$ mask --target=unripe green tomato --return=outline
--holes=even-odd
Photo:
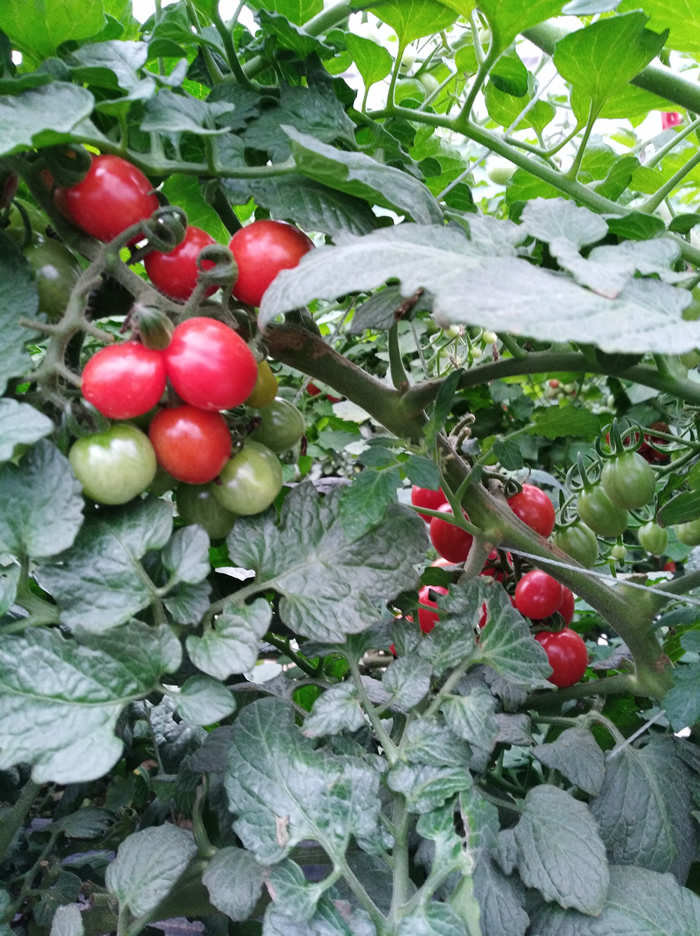
[[[578,521],[570,526],[556,531],[551,539],[554,545],[561,549],[586,568],[592,568],[598,556],[598,542],[595,534],[584,522]]]
[[[205,530],[211,539],[221,539],[227,536],[235,523],[236,515],[222,506],[213,494],[210,484],[200,485],[193,485],[181,483],[176,490],[175,500],[179,515],[187,524],[197,524]]]
[[[421,72],[417,77],[418,81],[422,84],[428,96],[438,89],[440,83],[435,76],[428,72]]]
[[[638,539],[641,546],[645,551],[655,556],[661,556],[666,550],[668,535],[666,530],[654,521],[650,521],[640,527],[638,531]]]
[[[686,368],[691,369],[696,368],[700,363],[700,351],[696,349],[680,355],[680,361]]]
[[[699,519],[675,525],[674,529],[677,537],[682,543],[688,546],[696,546],[700,545],[700,519]]]
[[[619,508],[611,501],[606,492],[599,484],[585,489],[578,494],[577,507],[579,515],[583,521],[592,531],[600,536],[609,537],[621,535],[627,527],[629,519],[627,510]]]
[[[611,548],[610,554],[613,559],[617,561],[621,561],[625,558],[627,550],[624,544],[619,543]]]
[[[301,440],[305,431],[304,418],[298,409],[290,402],[281,398],[277,398],[262,410],[258,410],[253,414],[261,419],[260,425],[251,433],[251,439],[263,445],[278,454],[288,451]]]
[[[154,450],[147,436],[134,426],[124,423],[112,425],[107,431],[78,439],[70,449],[68,457],[76,477],[82,484],[84,494],[101,504],[114,505],[126,503],[147,489],[155,477],[157,465]]]
[[[690,490],[700,490],[700,463],[696,463],[689,472],[687,476],[687,483]]]
[[[236,515],[245,516],[261,513],[273,503],[281,489],[283,480],[281,465],[275,453],[265,446],[249,439],[245,444],[241,451],[226,463],[217,481],[211,483],[210,489],[221,505]]]
[[[53,240],[46,240],[45,242],[31,245],[25,248],[24,255],[34,270],[39,298],[39,312],[46,315],[50,321],[59,321],[63,315],[73,288],[81,274],[81,267],[74,255],[60,242]]]
[[[152,482],[149,486],[149,492],[154,495],[159,497],[163,495],[167,492],[173,490],[178,483],[176,479],[161,467],[158,465],[155,476]]]
[[[497,342],[498,338],[497,334],[493,331],[485,330],[482,334],[482,342],[486,344],[493,344]]]
[[[505,185],[515,172],[516,167],[506,159],[495,157],[489,160],[486,169],[488,178],[494,183],[500,185]]]
[[[646,460],[636,452],[626,452],[605,462],[601,476],[601,482],[606,494],[615,505],[623,510],[638,509],[649,503],[655,492],[656,477],[654,471]]]
[[[278,389],[278,383],[267,361],[262,359],[257,366],[258,374],[256,382],[250,395],[245,401],[245,405],[258,409],[269,406],[275,400]]]

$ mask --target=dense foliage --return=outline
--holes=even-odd
[[[700,933],[699,723],[700,719],[700,257],[694,208],[700,186],[700,14],[684,0],[338,0],[251,0],[223,13],[217,0],[178,0],[141,23],[130,0],[35,0],[5,0],[0,7],[0,930],[29,936],[138,935],[177,915],[215,936],[650,936]]]

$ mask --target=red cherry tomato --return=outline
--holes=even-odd
[[[508,504],[516,515],[526,524],[545,538],[551,534],[555,523],[555,510],[549,497],[542,491],[533,485],[524,484],[521,492],[508,499]]]
[[[432,607],[437,609],[437,602],[430,597],[431,592],[442,595],[448,594],[448,589],[442,586],[423,586],[419,591],[418,595],[419,603]],[[436,623],[439,618],[439,613],[436,611],[429,611],[419,607],[418,612],[419,625],[422,631],[427,634],[434,629]]]
[[[285,222],[270,220],[260,220],[247,225],[236,232],[230,242],[229,247],[238,266],[238,276],[232,291],[236,298],[253,306],[259,306],[266,290],[281,270],[296,267],[303,255],[313,248],[313,242],[297,228]]]
[[[584,674],[588,663],[588,655],[585,643],[577,633],[569,628],[565,628],[560,631],[542,631],[535,634],[535,638],[544,648],[553,671],[548,680],[559,688],[565,688],[574,684],[580,680]]]
[[[80,183],[65,190],[57,189],[54,196],[58,204],[63,204],[70,218],[76,226],[99,240],[109,241],[137,222],[150,217],[159,206],[152,184],[140,170],[119,156],[109,155],[99,155],[94,157],[87,173]]]
[[[473,540],[471,534],[446,521],[433,517],[430,522],[429,532],[432,543],[438,554],[454,563],[460,563],[465,561]],[[452,514],[450,504],[443,504],[437,509],[442,512]]]
[[[562,600],[558,610],[567,625],[572,622],[575,611],[575,598],[572,591],[566,587],[562,585]]]
[[[317,396],[323,392],[317,385],[311,382],[306,386],[306,391],[309,395],[313,397]],[[326,398],[329,402],[334,403],[341,402],[342,398],[337,397],[330,394],[325,394]]]
[[[84,398],[106,417],[121,420],[130,419],[144,414],[158,403],[165,389],[165,363],[162,352],[147,348],[136,341],[102,347],[87,363],[82,374],[82,393]]]
[[[492,550],[488,556],[485,564],[480,574],[494,578],[496,581],[503,582],[507,575],[512,571],[509,567],[505,570],[498,569],[493,565],[500,561],[498,550]],[[511,553],[506,553],[509,564],[512,560]]]
[[[176,300],[186,301],[195,289],[199,272],[196,261],[200,250],[217,242],[208,233],[197,227],[189,226],[183,241],[169,253],[154,251],[148,254],[144,260],[146,271],[153,284],[166,295]],[[202,265],[203,269],[211,269],[214,265],[213,261],[204,261]],[[206,289],[205,296],[213,294],[218,287],[213,286]]]
[[[188,404],[206,410],[217,410],[230,409],[243,403],[250,394],[256,382],[258,372],[255,357],[247,345],[236,332],[223,323],[209,317],[197,317],[183,321],[174,330],[170,344],[164,351],[167,375],[176,393]]]
[[[437,490],[424,488],[414,485],[411,491],[411,501],[412,505],[432,510],[438,510],[446,501],[445,496],[441,489]],[[425,514],[419,513],[426,523],[430,523],[433,518]]]
[[[666,130],[680,124],[682,120],[681,114],[677,112],[661,112],[661,122],[662,130]]]
[[[202,410],[188,405],[163,409],[150,421],[149,436],[159,465],[176,479],[191,484],[204,484],[216,478],[230,458],[231,448],[231,436],[226,422],[219,413]]]
[[[677,568],[676,564],[673,560],[668,560],[663,566],[663,571],[675,573]]]
[[[549,617],[560,608],[562,601],[562,586],[554,579],[543,571],[536,569],[525,574],[518,583],[515,590],[515,604],[517,608],[524,616],[539,620]]]

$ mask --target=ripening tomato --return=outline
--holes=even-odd
[[[437,609],[437,601],[431,598],[431,592],[440,595],[444,595],[448,594],[448,589],[442,586],[424,586],[419,590],[418,597],[419,603]],[[427,634],[434,629],[436,623],[439,619],[439,614],[437,610],[431,611],[419,607],[418,612],[419,625],[422,631]]]
[[[153,480],[157,467],[155,454],[147,436],[137,428],[128,424],[116,424],[104,432],[80,438],[72,445],[68,457],[76,478],[81,482],[84,494],[101,504],[110,505],[124,504],[146,490]]]
[[[77,227],[99,240],[110,241],[128,228],[140,221],[150,217],[159,206],[152,184],[140,170],[119,156],[106,154],[93,157],[91,165],[82,181],[67,189],[56,190],[70,218]]]
[[[473,539],[471,534],[450,522],[433,517],[430,522],[429,532],[432,543],[439,555],[455,563],[460,563],[465,561],[469,552]],[[449,504],[443,504],[437,509],[441,512],[452,514],[452,510]]]
[[[551,534],[555,523],[555,511],[551,500],[546,494],[534,485],[523,484],[522,491],[508,499],[508,503],[514,513],[527,525],[545,538]]]
[[[436,511],[446,503],[446,497],[441,489],[435,490],[421,487],[414,485],[411,490],[411,502],[413,506],[420,507]],[[418,515],[422,517],[426,523],[430,523],[433,518],[429,515],[418,512]]]
[[[187,319],[180,323],[174,330],[170,344],[164,351],[167,376],[177,394],[186,402],[199,409],[211,411],[229,409],[241,404],[248,398],[256,383],[258,372],[256,360],[249,347],[237,333],[220,321],[203,316]]]
[[[547,679],[559,688],[565,688],[574,684],[580,680],[584,674],[588,663],[588,655],[585,643],[581,637],[574,631],[567,627],[560,631],[542,631],[535,634],[535,639],[541,644],[547,655],[553,673]]]
[[[568,588],[562,585],[562,599],[558,611],[563,617],[565,624],[570,624],[573,619],[575,611],[575,598],[572,591]]]
[[[264,359],[258,362],[257,367],[258,372],[255,385],[250,395],[245,401],[245,405],[258,409],[264,408],[273,403],[276,397],[278,389],[278,382],[270,367],[269,363]]]
[[[163,409],[154,416],[149,427],[149,436],[160,465],[177,480],[191,484],[203,484],[213,480],[220,472],[229,459],[231,450],[231,437],[228,426],[221,414],[198,409],[188,404],[177,407]]]
[[[314,247],[313,242],[297,228],[285,222],[270,220],[259,220],[247,225],[236,232],[230,242],[229,247],[238,266],[238,276],[232,291],[236,298],[252,306],[259,306],[266,290],[281,270],[295,268],[303,256]]]
[[[559,610],[563,599],[562,586],[558,582],[542,570],[536,569],[525,574],[518,583],[515,590],[515,605],[522,615],[535,620],[545,619]]]
[[[169,252],[152,251],[144,259],[145,269],[151,281],[161,292],[175,300],[185,301],[189,298],[196,287],[199,273],[197,258],[202,249],[217,242],[204,230],[194,226],[188,226],[182,242]],[[202,269],[211,269],[215,264],[211,260],[202,262]],[[211,286],[205,292],[205,296],[211,296],[219,287]]]
[[[215,497],[225,508],[238,515],[245,516],[253,515],[263,512],[273,503],[281,489],[283,481],[282,469],[278,458],[269,448],[249,439],[240,451],[226,463],[217,481],[210,486]]]
[[[125,420],[143,415],[156,405],[162,397],[166,382],[165,360],[161,351],[150,349],[137,342],[129,341],[119,344],[109,345],[98,350],[84,367],[82,378],[82,396],[105,416],[111,419]]]

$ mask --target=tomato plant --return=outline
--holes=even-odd
[[[423,507],[432,510],[439,510],[446,501],[445,496],[441,489],[434,490],[413,485],[411,491],[411,503],[417,507]],[[430,523],[432,518],[429,514],[418,513],[423,518],[426,523]]]
[[[250,395],[256,382],[258,373],[255,357],[241,337],[229,327],[214,319],[204,316],[188,319],[176,326],[170,344],[164,352],[167,376],[177,394],[187,403],[204,410],[221,410],[233,408],[244,402]]]
[[[545,651],[553,673],[546,678],[560,689],[566,688],[580,681],[584,674],[588,664],[588,656],[585,643],[576,632],[567,627],[560,631],[541,631],[535,634],[535,638],[542,646]]]
[[[161,409],[150,422],[149,435],[159,464],[176,479],[191,484],[202,484],[213,480],[220,472],[230,457],[231,449],[231,434],[225,421],[219,413],[201,410],[189,405]]]
[[[216,243],[213,237],[199,227],[188,226],[183,240],[170,252],[151,251],[144,259],[146,271],[152,283],[166,295],[176,300],[185,301],[190,297],[196,286],[199,273],[197,261],[200,252],[206,247]],[[209,260],[203,260],[202,269],[211,269],[215,264]],[[216,292],[216,286],[210,286],[205,292],[205,296],[209,296]]]
[[[117,423],[104,432],[82,437],[74,442],[69,452],[69,460],[75,476],[80,481],[84,494],[102,505],[123,505],[147,489],[155,475],[157,465],[153,448],[147,436],[133,425]]]
[[[274,502],[282,487],[282,470],[277,456],[267,447],[250,439],[224,466],[217,481],[210,487],[216,498],[226,509],[239,516],[255,515],[265,510]]]
[[[82,230],[99,240],[110,241],[131,226],[150,217],[159,206],[158,200],[153,191],[153,186],[141,171],[122,157],[108,154],[93,157],[87,173],[82,181],[60,193],[60,197],[71,220]]]
[[[111,419],[129,419],[145,414],[159,402],[165,389],[166,377],[165,361],[162,352],[148,348],[136,342],[125,342],[120,344],[106,346],[95,353],[85,366],[82,377],[82,391],[84,398],[98,409],[100,413]]]
[[[472,535],[451,522],[434,517],[430,519],[429,532],[431,541],[436,551],[444,558],[455,563],[465,562],[473,541]],[[444,513],[451,514],[452,510],[449,504],[444,504],[436,509]]]
[[[515,604],[519,611],[525,616],[535,620],[539,620],[549,617],[560,609],[564,597],[562,586],[553,578],[541,570],[533,570],[523,575],[516,585],[515,594]]]
[[[222,539],[230,532],[235,523],[236,515],[224,508],[214,496],[210,484],[192,484],[180,483],[177,488],[175,495],[175,501],[180,518],[187,524],[197,524],[202,527],[212,539]]]
[[[229,247],[238,266],[238,276],[233,288],[233,295],[240,300],[253,306],[259,306],[265,292],[280,271],[296,267],[303,256],[313,248],[313,242],[295,226],[280,221],[260,220],[255,221],[236,232],[230,242]]]
[[[299,410],[289,401],[278,398],[262,409],[256,411],[255,416],[260,420],[259,425],[252,431],[251,438],[278,454],[285,452],[294,447],[303,437],[305,430],[304,418]]]
[[[627,452],[605,461],[601,476],[601,483],[606,493],[615,506],[623,510],[632,510],[645,506],[654,495],[656,480],[654,471],[646,460],[636,452]]]
[[[542,491],[533,485],[524,484],[521,491],[509,499],[508,503],[512,510],[523,522],[545,538],[550,536],[554,527],[556,517],[554,507],[549,497]]]

